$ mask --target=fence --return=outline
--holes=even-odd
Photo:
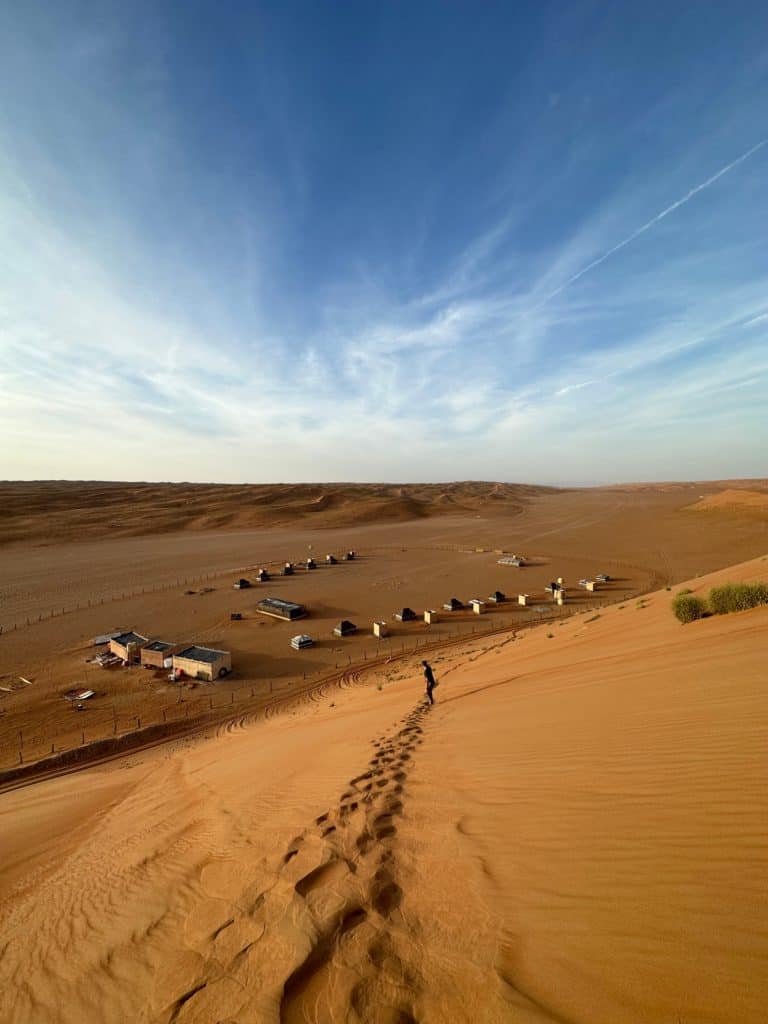
[[[113,705],[88,708],[74,727],[64,730],[58,722],[48,729],[41,727],[34,730],[12,729],[0,735],[0,771],[22,766],[80,749],[87,756],[87,748],[103,741],[135,738],[137,747],[148,730],[165,728],[169,736],[186,731],[195,731],[231,720],[234,715],[248,716],[266,712],[275,705],[340,682],[353,665],[349,656],[346,666],[325,667],[301,678],[293,677],[280,681],[244,682],[240,688],[223,693],[219,687],[203,696],[186,696],[159,708],[148,708],[138,715],[120,711]],[[440,632],[413,642],[393,637],[380,640],[374,653],[355,663],[356,671],[459,643],[566,617],[584,610],[579,608],[550,606],[544,615],[530,607],[524,619],[518,614],[514,620],[502,622],[494,615],[492,629],[481,629],[476,621],[468,629],[459,627],[455,634]],[[248,574],[261,566],[272,568],[284,565],[282,560],[270,560],[251,566],[230,568],[183,578],[118,594],[44,614],[15,623],[10,628],[15,629],[72,612],[149,593],[154,593],[228,576]],[[590,611],[611,602],[590,602]]]
[[[147,708],[138,715],[121,711],[114,705],[88,707],[74,725],[64,731],[59,721],[48,729],[44,727],[12,729],[0,734],[0,771],[26,766],[39,762],[42,771],[48,759],[79,750],[84,754],[79,763],[88,763],[88,748],[109,740],[122,741],[118,753],[143,744],[145,735],[154,730],[155,741],[224,724],[238,718],[273,713],[283,704],[316,693],[320,696],[325,687],[356,682],[361,672],[432,651],[489,637],[539,623],[542,619],[522,621],[518,620],[496,621],[491,629],[478,629],[477,624],[462,620],[470,628],[458,628],[453,632],[406,640],[393,637],[379,641],[375,650],[354,661],[349,654],[345,662],[336,662],[334,669],[322,668],[313,673],[276,681],[244,682],[239,688],[223,692],[215,682],[203,696],[184,695],[180,689],[177,701],[158,708]],[[94,758],[110,756],[100,748],[94,751]],[[556,611],[548,619],[560,617]],[[131,737],[135,743],[125,743]]]
[[[164,592],[193,584],[198,584],[219,579],[223,577],[232,577],[255,572],[262,567],[270,569],[275,576],[283,566],[286,560],[264,560],[255,565],[232,567],[209,572],[191,575],[151,585],[147,585],[76,603],[69,606],[55,607],[39,613],[20,617],[14,621],[0,624],[0,635],[14,631],[69,614],[149,594]],[[301,556],[295,559],[295,564],[300,567],[307,556],[305,551]],[[324,564],[320,560],[318,568]]]
[[[102,606],[148,594],[158,593],[217,579],[221,577],[253,571],[254,567],[238,567],[229,569],[189,576],[166,582],[132,589],[76,603],[73,605],[53,608],[35,615],[28,615],[9,623],[0,624],[0,635],[55,618],[81,611]]]

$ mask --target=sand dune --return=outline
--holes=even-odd
[[[758,512],[764,515],[768,512],[768,491],[729,488],[702,498],[689,508],[698,511],[706,511],[728,509]]]
[[[768,995],[765,634],[768,608],[681,626],[669,612],[670,593],[663,591],[552,627],[471,643],[434,659],[440,682],[435,709],[425,710],[415,659],[402,664],[398,679],[350,675],[341,689],[321,691],[263,722],[236,721],[207,740],[189,741],[3,796],[0,806],[0,1018],[17,1021],[276,1022],[572,1022],[582,1024],[759,1024]],[[760,560],[692,582],[697,590],[721,581],[765,577],[767,561]]]
[[[0,543],[31,540],[45,543],[66,538],[127,537],[183,530],[202,531],[300,525],[303,519],[313,527],[335,527],[404,520],[455,512],[477,511],[490,506],[514,515],[529,497],[549,492],[554,489],[529,485],[465,482],[434,485],[345,484],[237,485],[122,483],[44,481],[40,482],[0,482]]]

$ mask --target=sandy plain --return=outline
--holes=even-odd
[[[690,508],[708,493],[699,485],[530,494],[514,514],[478,512],[335,530],[218,532],[6,547],[2,561],[4,597],[32,610],[47,599],[52,575],[68,578],[74,595],[114,587],[115,565],[131,575],[132,585],[164,589],[110,602],[111,616],[139,628],[150,620],[189,629],[191,601],[203,639],[232,636],[236,662],[252,657],[252,675],[232,680],[233,693],[259,683],[266,658],[285,689],[262,715],[234,714],[203,732],[0,796],[0,1018],[17,1021],[613,1022],[758,1024],[768,997],[766,742],[766,608],[680,627],[670,613],[667,587],[685,580],[702,593],[715,581],[766,578],[765,536],[765,520],[713,502],[704,513]],[[290,664],[279,677],[284,627],[229,622],[231,569],[268,558],[297,557],[310,543],[324,549],[358,547],[363,560],[300,578],[308,603],[329,611],[306,622],[327,624],[342,613],[364,620],[405,602],[418,609],[474,588],[501,586],[492,548],[524,549],[537,563],[524,578],[531,592],[550,578],[614,570],[621,586],[572,604],[573,615],[537,625],[501,609],[483,623],[489,635],[472,636],[469,616],[428,637],[440,684],[434,709],[423,706],[417,656],[392,645],[390,664],[361,662],[367,638],[357,637],[344,673],[318,670],[318,683],[303,689]],[[40,650],[31,686],[6,697],[4,714],[40,723],[43,708],[59,709],[65,669],[82,672],[83,640],[104,621],[100,604],[2,635],[7,675]],[[223,574],[211,593],[187,596],[175,585],[182,557],[192,573]],[[119,685],[143,708],[152,688],[145,680],[130,692],[127,671]],[[340,661],[331,640],[321,656]]]

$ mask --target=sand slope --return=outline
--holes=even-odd
[[[689,508],[696,511],[735,510],[757,512],[768,515],[768,492],[755,490],[730,488],[702,498]]]
[[[438,1022],[548,1021],[623,1024],[758,1024],[768,999],[768,802],[764,794],[767,689],[764,664],[768,608],[680,626],[669,612],[670,593],[662,591],[641,602],[610,608],[516,638],[474,644],[434,660],[440,682],[435,709],[424,711],[415,663],[406,666],[400,681],[323,693],[262,724],[237,723],[206,742],[187,743],[2,796],[0,802],[0,1018],[17,1021]],[[766,577],[768,562],[760,560],[693,582],[698,590],[726,580]]]

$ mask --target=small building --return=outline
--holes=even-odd
[[[130,663],[139,661],[141,649],[150,639],[131,630],[111,638],[108,645],[110,652],[124,661]]]
[[[394,618],[398,621],[404,622],[409,621],[413,621],[417,618],[415,613],[410,607],[403,607],[394,613]]]
[[[461,610],[464,606],[462,602],[453,596],[452,598],[445,602],[443,606],[444,610],[450,611],[454,611]]]
[[[313,558],[309,557],[306,561],[305,565],[307,570],[313,570],[317,568],[316,562]]]
[[[372,631],[374,636],[378,638],[383,638],[389,636],[388,624],[382,620],[373,621]]]
[[[231,658],[230,652],[195,645],[184,648],[173,656],[172,664],[174,676],[179,672],[190,677],[210,681],[216,678],[223,678],[232,671]]]
[[[468,603],[472,610],[474,614],[483,614],[485,611],[485,602],[477,598],[472,598]]]
[[[269,581],[271,577],[270,574],[266,569],[262,568],[257,574],[256,578],[259,583],[265,582]]]
[[[342,620],[333,628],[333,633],[335,636],[342,637],[350,635],[357,632],[357,626],[349,620]]]
[[[496,590],[487,598],[489,602],[498,604],[506,601],[506,596],[503,592]]]
[[[337,560],[333,554],[327,554],[325,560],[327,564],[332,565],[337,564]]]
[[[522,556],[510,555],[498,559],[497,564],[505,566],[518,567],[524,567],[525,561]]]
[[[599,583],[605,583],[611,581],[611,576],[607,574],[602,573],[595,576],[595,581]]]
[[[301,618],[307,616],[307,611],[306,607],[300,604],[273,597],[268,597],[257,602],[256,609],[260,613],[289,621]]]
[[[596,581],[592,580],[588,580],[585,584],[585,589],[590,592],[594,592],[597,588]]]
[[[143,667],[158,669],[165,667],[165,662],[172,657],[174,653],[181,649],[183,645],[176,643],[159,640],[153,640],[140,649],[140,662]]]
[[[294,574],[294,567],[292,563],[286,562],[282,570],[282,576],[290,576]]]
[[[439,621],[439,616],[438,612],[434,609],[428,609],[424,611],[424,622],[431,625]]]
[[[350,550],[345,553],[344,558],[345,561],[350,561],[356,559],[356,554],[354,550]]]
[[[313,646],[314,642],[310,635],[302,634],[293,637],[290,642],[291,647],[295,650],[301,650]]]
[[[249,580],[245,578],[241,578],[233,585],[234,589],[247,589],[251,587],[251,584]]]
[[[518,604],[522,606],[527,606],[528,602],[529,595],[525,594],[518,594]]]

